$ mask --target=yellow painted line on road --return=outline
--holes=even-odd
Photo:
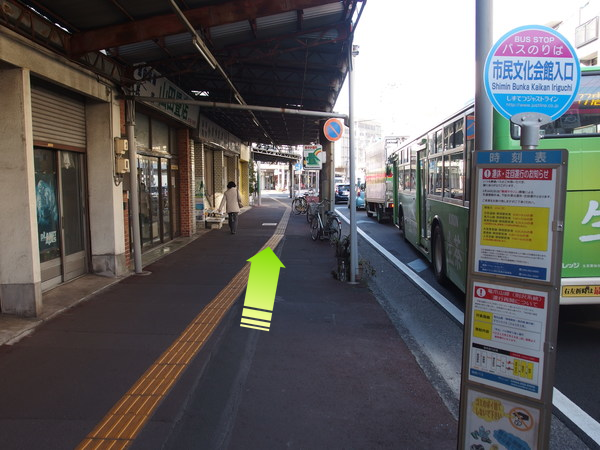
[[[124,449],[130,446],[157,408],[204,345],[247,285],[250,263],[247,263],[236,275],[199,314],[173,343],[147,370],[76,448],[80,449]],[[286,210],[273,235],[262,248],[261,251],[268,247],[273,249],[278,245],[285,233],[291,209],[286,205]]]

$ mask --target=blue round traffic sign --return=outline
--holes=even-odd
[[[562,35],[551,28],[535,25],[528,25],[510,31],[497,41],[490,51],[486,60],[484,71],[484,81],[486,92],[496,110],[509,120],[515,114],[532,112],[546,114],[554,120],[567,111],[577,96],[580,80],[580,65],[574,48]]]
[[[330,118],[325,122],[324,129],[324,134],[326,138],[330,141],[336,141],[340,139],[343,135],[344,127],[342,121],[336,118]]]

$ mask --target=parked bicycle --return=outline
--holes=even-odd
[[[308,199],[315,195],[314,191],[312,189],[301,195],[294,198],[292,202],[292,209],[296,215],[307,213],[308,208],[309,204]]]
[[[317,210],[313,217],[311,224],[311,238],[315,241],[318,239],[329,239],[331,243],[334,243],[341,238],[341,222],[340,220],[334,211],[326,211],[322,214],[320,210],[330,203],[328,200],[324,200],[318,204]],[[323,219],[323,214],[325,218],[325,222]]]
[[[306,217],[307,215],[307,221],[310,225],[311,224],[314,217],[317,213],[319,209],[319,205],[322,203],[316,202],[309,202],[307,206]]]
[[[297,215],[306,213],[308,207],[308,203],[305,197],[303,196],[298,196],[300,197],[295,197],[292,202],[292,210]]]

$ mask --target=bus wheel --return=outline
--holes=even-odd
[[[446,271],[446,266],[444,246],[444,240],[442,230],[439,224],[436,224],[432,234],[433,239],[432,246],[433,253],[432,256],[432,260],[435,278],[440,284],[444,284],[447,282]]]

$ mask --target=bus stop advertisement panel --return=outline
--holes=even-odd
[[[473,160],[472,211],[470,219],[469,266],[465,318],[459,435],[459,449],[470,449],[476,446],[496,445],[500,448],[549,449],[557,331],[568,152],[564,150],[538,150],[539,125],[561,116],[574,100],[579,82],[579,64],[569,43],[551,28],[531,26],[519,28],[508,33],[494,45],[486,62],[486,69],[495,65],[497,70],[486,71],[486,90],[497,110],[521,126],[521,151],[476,151]],[[560,89],[561,95],[547,91],[542,95],[529,95],[534,88],[543,89],[544,72],[535,72],[534,68],[546,66],[549,89]],[[496,77],[514,77],[511,67],[521,71],[522,82],[515,82],[515,89],[529,90],[529,94],[514,91],[512,82],[500,83]],[[555,74],[560,67],[563,79]],[[569,80],[564,80],[567,66]]]

